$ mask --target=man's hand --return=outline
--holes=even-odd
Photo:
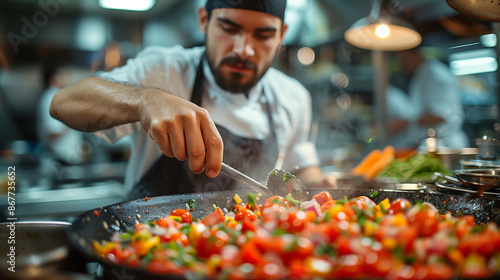
[[[142,125],[150,137],[156,142],[162,153],[169,157],[183,161],[188,159],[188,167],[196,174],[200,174],[206,167],[206,173],[208,177],[214,178],[220,170],[223,157],[223,141],[214,123],[207,110],[193,103],[174,95],[157,90],[152,90],[144,94],[138,108],[140,121]]]

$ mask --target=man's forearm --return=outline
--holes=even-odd
[[[79,82],[58,92],[53,99],[50,108],[50,114],[55,118],[75,129],[88,132],[96,131],[109,128],[118,125],[132,122],[139,121],[138,105],[146,88],[144,88],[112,82],[96,77],[92,77]]]

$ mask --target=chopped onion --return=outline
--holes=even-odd
[[[308,211],[312,211],[317,215],[315,216],[320,216],[321,212],[321,207],[318,202],[314,199],[311,199],[313,200],[303,202],[300,207],[306,212]]]

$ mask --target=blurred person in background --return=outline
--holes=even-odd
[[[284,19],[286,0],[209,0],[198,12],[200,29],[206,34],[206,46],[190,48],[178,47],[148,47],[124,66],[79,82],[59,92],[51,104],[52,115],[79,130],[99,133],[103,138],[115,141],[126,135],[131,135],[133,143],[125,180],[126,186],[131,192],[128,198],[170,194],[227,190],[235,188],[226,176],[218,176],[223,161],[259,181],[265,181],[268,173],[283,162],[283,169],[293,172],[308,186],[335,187],[335,180],[322,174],[314,144],[308,140],[311,122],[311,98],[307,90],[297,81],[272,68],[287,28]]]
[[[408,79],[407,93],[394,86],[389,86],[387,92],[387,106],[389,119],[388,128],[392,145],[399,147],[418,147],[425,150],[425,140],[428,136],[428,129],[432,128],[436,131],[437,147],[444,147],[456,149],[468,147],[468,138],[462,128],[464,114],[461,99],[461,91],[457,77],[452,73],[447,65],[437,60],[427,59],[420,50],[416,48],[410,50],[395,52],[402,74]]]
[[[44,89],[39,101],[37,115],[37,134],[42,146],[43,159],[49,160],[53,160],[60,164],[67,165],[81,164],[83,160],[82,149],[83,133],[69,127],[65,124],[51,116],[49,112],[50,105],[53,98],[58,91],[70,85],[71,79],[69,69],[61,63],[49,62],[43,66],[42,74]]]

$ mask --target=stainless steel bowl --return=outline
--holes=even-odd
[[[472,188],[482,188],[482,187],[490,189],[500,188],[500,169],[495,169],[489,168],[491,169],[469,169],[455,170],[454,172],[456,177],[462,184]]]
[[[15,254],[14,258],[16,272],[31,269],[34,267],[43,268],[57,269],[58,264],[60,264],[67,258],[70,247],[69,243],[66,237],[66,232],[71,224],[66,222],[40,222],[30,222],[0,223],[0,250],[4,257],[7,255],[7,261],[0,262],[0,269],[5,272],[12,265],[9,263],[10,257],[8,254]]]

